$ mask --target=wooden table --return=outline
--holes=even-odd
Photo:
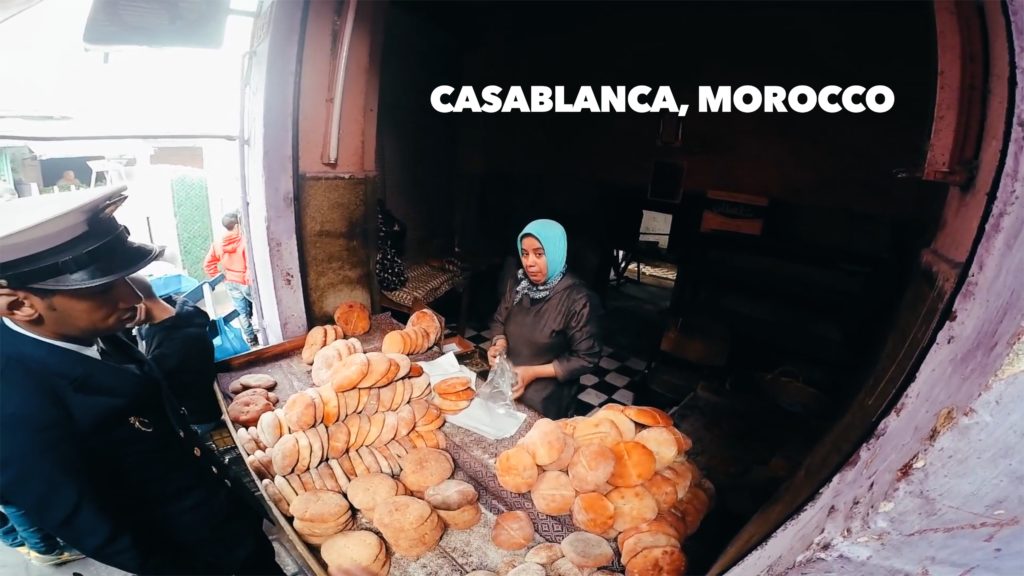
[[[557,542],[574,529],[568,516],[552,517],[534,511],[530,496],[511,493],[498,486],[493,470],[497,455],[515,444],[541,416],[523,405],[518,405],[519,410],[527,414],[527,420],[515,435],[507,439],[492,441],[448,423],[442,429],[448,440],[448,449],[456,464],[454,478],[469,482],[477,488],[483,510],[481,523],[467,531],[447,530],[437,549],[416,560],[392,556],[391,575],[438,576],[459,575],[481,569],[496,571],[502,563],[525,556],[526,550],[508,553],[491,544],[490,535],[496,515],[509,510],[523,510],[529,512],[537,531],[536,543],[547,541]],[[235,427],[226,416],[226,404],[231,400],[227,388],[230,382],[245,374],[266,372],[279,382],[275,392],[283,403],[290,395],[312,386],[309,366],[302,362],[300,352],[304,344],[304,336],[231,358],[220,363],[216,392],[234,441],[238,443]],[[260,487],[261,496],[277,525],[288,536],[307,575],[326,576],[326,568],[314,548],[301,541],[291,524],[271,503]],[[373,317],[371,332],[359,338],[367,352],[379,350],[384,334],[402,326],[387,313]],[[439,357],[440,351],[435,347],[425,354],[411,357],[415,361],[424,361]],[[359,529],[371,529],[359,514]],[[258,488],[259,483],[254,474],[248,470]]]

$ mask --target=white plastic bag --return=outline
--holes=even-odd
[[[476,393],[477,397],[491,405],[500,413],[515,412],[515,407],[513,401],[513,389],[517,383],[518,377],[511,362],[506,356],[505,352],[501,350],[486,382],[478,386]]]

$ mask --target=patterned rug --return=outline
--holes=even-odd
[[[673,266],[666,266],[650,265],[641,263],[640,266],[641,275],[672,281],[676,280],[677,276],[677,268]],[[632,263],[628,268],[625,276],[630,277],[636,277],[636,263]]]

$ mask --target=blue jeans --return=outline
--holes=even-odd
[[[251,289],[249,285],[238,284],[233,282],[225,281],[226,288],[233,302],[234,307],[239,313],[239,320],[245,339],[250,343],[254,342],[256,338],[251,320],[253,312]]]
[[[23,511],[15,507],[5,505],[0,513],[0,540],[6,545],[13,548],[24,546],[39,554],[48,555],[56,554],[62,549],[62,545],[57,538],[35,527],[32,522],[28,520]]]

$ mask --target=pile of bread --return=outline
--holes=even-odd
[[[428,310],[415,311],[410,317],[404,329],[392,331],[385,335],[381,348],[382,352],[412,355],[421,354],[425,352],[432,346],[440,342],[443,332],[440,321],[437,316]]]
[[[347,573],[386,575],[390,569],[390,560],[387,549],[403,557],[416,558],[436,548],[447,527],[462,530],[475,526],[482,518],[476,490],[468,483],[449,479],[454,470],[454,463],[446,451],[429,448],[413,448],[401,458],[403,469],[399,479],[383,473],[372,473],[352,478],[345,489],[347,497],[335,492],[319,490],[308,491],[296,497],[291,503],[294,527],[303,539],[320,547],[320,552],[331,573]],[[382,535],[367,530],[349,531],[354,525],[353,508]]]
[[[497,576],[501,574],[507,576],[622,576],[613,572],[596,569],[602,566],[610,564],[614,561],[614,553],[607,541],[600,537],[586,532],[576,532],[565,537],[561,543],[545,543],[535,546],[527,552],[524,558],[508,558],[497,568],[497,572],[481,570],[470,572],[468,576]],[[516,511],[499,516],[496,526],[502,536],[520,540],[526,537],[519,531],[531,528],[526,512]],[[533,538],[531,534],[527,543]]]
[[[457,414],[466,409],[472,402],[475,397],[476,393],[469,378],[462,376],[453,376],[438,381],[433,387],[433,395],[430,400],[434,405],[438,406],[442,413],[449,415]]]
[[[315,327],[308,332],[302,352],[302,358],[305,363],[312,364],[315,354],[322,348],[347,337],[359,336],[368,332],[371,326],[371,316],[368,308],[359,302],[350,301],[342,303],[336,310],[334,314],[335,324]],[[359,345],[359,341],[354,338],[350,338],[350,342]]]
[[[578,417],[556,421],[540,419],[517,445],[498,456],[495,470],[499,483],[507,490],[518,493],[530,492],[535,509],[547,515],[571,515],[573,523],[582,530],[617,542],[627,573],[675,574],[681,572],[685,562],[680,542],[694,532],[707,512],[714,494],[713,487],[685,456],[692,442],[674,427],[669,415],[655,408],[607,405],[590,417]],[[496,545],[507,547],[509,540],[495,540]],[[529,541],[522,538],[516,542],[525,547]]]
[[[277,385],[276,379],[266,374],[250,374],[238,378],[229,385],[229,392],[234,395],[233,399],[227,410],[230,420],[239,425],[243,430],[254,426],[262,414],[273,410],[279,401],[277,395],[271,392]]]

